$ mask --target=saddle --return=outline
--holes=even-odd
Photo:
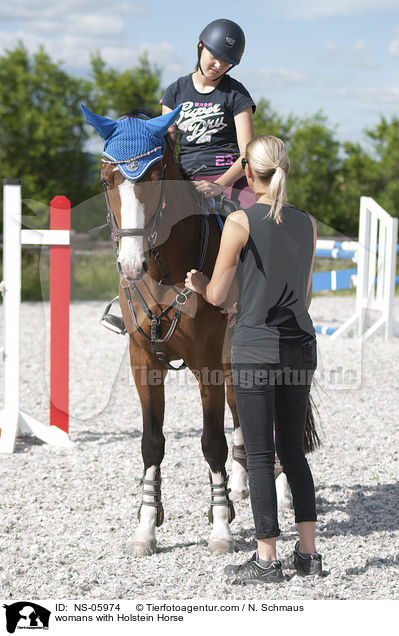
[[[213,215],[216,217],[221,233],[222,233],[225,220],[230,213],[240,209],[239,203],[230,199],[224,192],[214,197],[206,198],[202,195],[193,187],[193,196],[201,210],[201,211],[207,218]]]

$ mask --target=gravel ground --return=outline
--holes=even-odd
[[[0,524],[0,598],[191,599],[257,599],[261,594],[269,599],[399,599],[399,487],[398,476],[399,428],[397,424],[399,371],[399,337],[387,343],[380,336],[360,347],[354,339],[346,338],[333,342],[326,336],[319,336],[319,370],[315,398],[320,410],[322,447],[309,458],[314,475],[319,515],[317,543],[328,576],[318,581],[295,578],[261,592],[258,587],[229,587],[222,574],[224,565],[248,558],[255,545],[249,499],[236,505],[236,518],[231,527],[239,549],[235,555],[215,556],[208,553],[207,542],[210,530],[206,515],[209,502],[208,470],[200,449],[201,414],[198,390],[190,373],[171,374],[167,383],[167,401],[165,425],[166,453],[162,468],[165,523],[158,531],[158,553],[148,558],[133,558],[126,555],[126,547],[133,534],[141,491],[141,413],[137,393],[129,378],[127,340],[103,329],[98,323],[104,302],[84,302],[71,305],[71,439],[76,443],[71,450],[55,449],[29,438],[18,440],[15,454],[0,456],[0,489],[2,502]],[[49,416],[46,330],[49,308],[45,303],[23,303],[22,310],[21,408],[45,422]],[[353,312],[355,297],[315,297],[310,311],[316,323],[339,324]],[[280,511],[279,556],[284,557],[292,550],[297,536],[291,511]],[[226,433],[231,448],[232,419],[226,410]],[[395,314],[399,318],[399,297],[395,297]]]

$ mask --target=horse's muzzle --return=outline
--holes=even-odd
[[[120,274],[128,280],[141,281],[144,277],[148,270],[148,264],[145,260],[140,267],[136,268],[130,268],[128,272],[125,272],[122,267],[120,262],[118,260],[118,269]]]

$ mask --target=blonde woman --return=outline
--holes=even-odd
[[[258,583],[283,580],[283,567],[296,571],[300,575],[321,575],[322,562],[315,545],[316,517],[314,484],[311,472],[304,454],[303,442],[309,392],[316,364],[316,341],[314,328],[308,312],[311,298],[311,281],[316,238],[315,221],[309,214],[287,204],[286,177],[289,171],[289,160],[283,141],[272,136],[260,135],[247,144],[243,165],[249,185],[256,197],[256,204],[245,211],[241,210],[228,215],[223,232],[219,252],[211,279],[194,269],[187,273],[186,284],[215,306],[229,304],[228,294],[235,275],[239,291],[237,316],[232,345],[233,380],[239,418],[246,451],[251,502],[258,548],[249,561],[239,565],[226,566],[225,571],[232,583]],[[274,469],[275,446],[291,489],[299,538],[292,555],[282,562],[277,559],[276,538],[279,534]]]

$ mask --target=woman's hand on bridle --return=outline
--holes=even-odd
[[[202,295],[204,294],[207,286],[209,282],[209,278],[204,274],[197,270],[193,269],[186,273],[185,286],[188,288]]]

